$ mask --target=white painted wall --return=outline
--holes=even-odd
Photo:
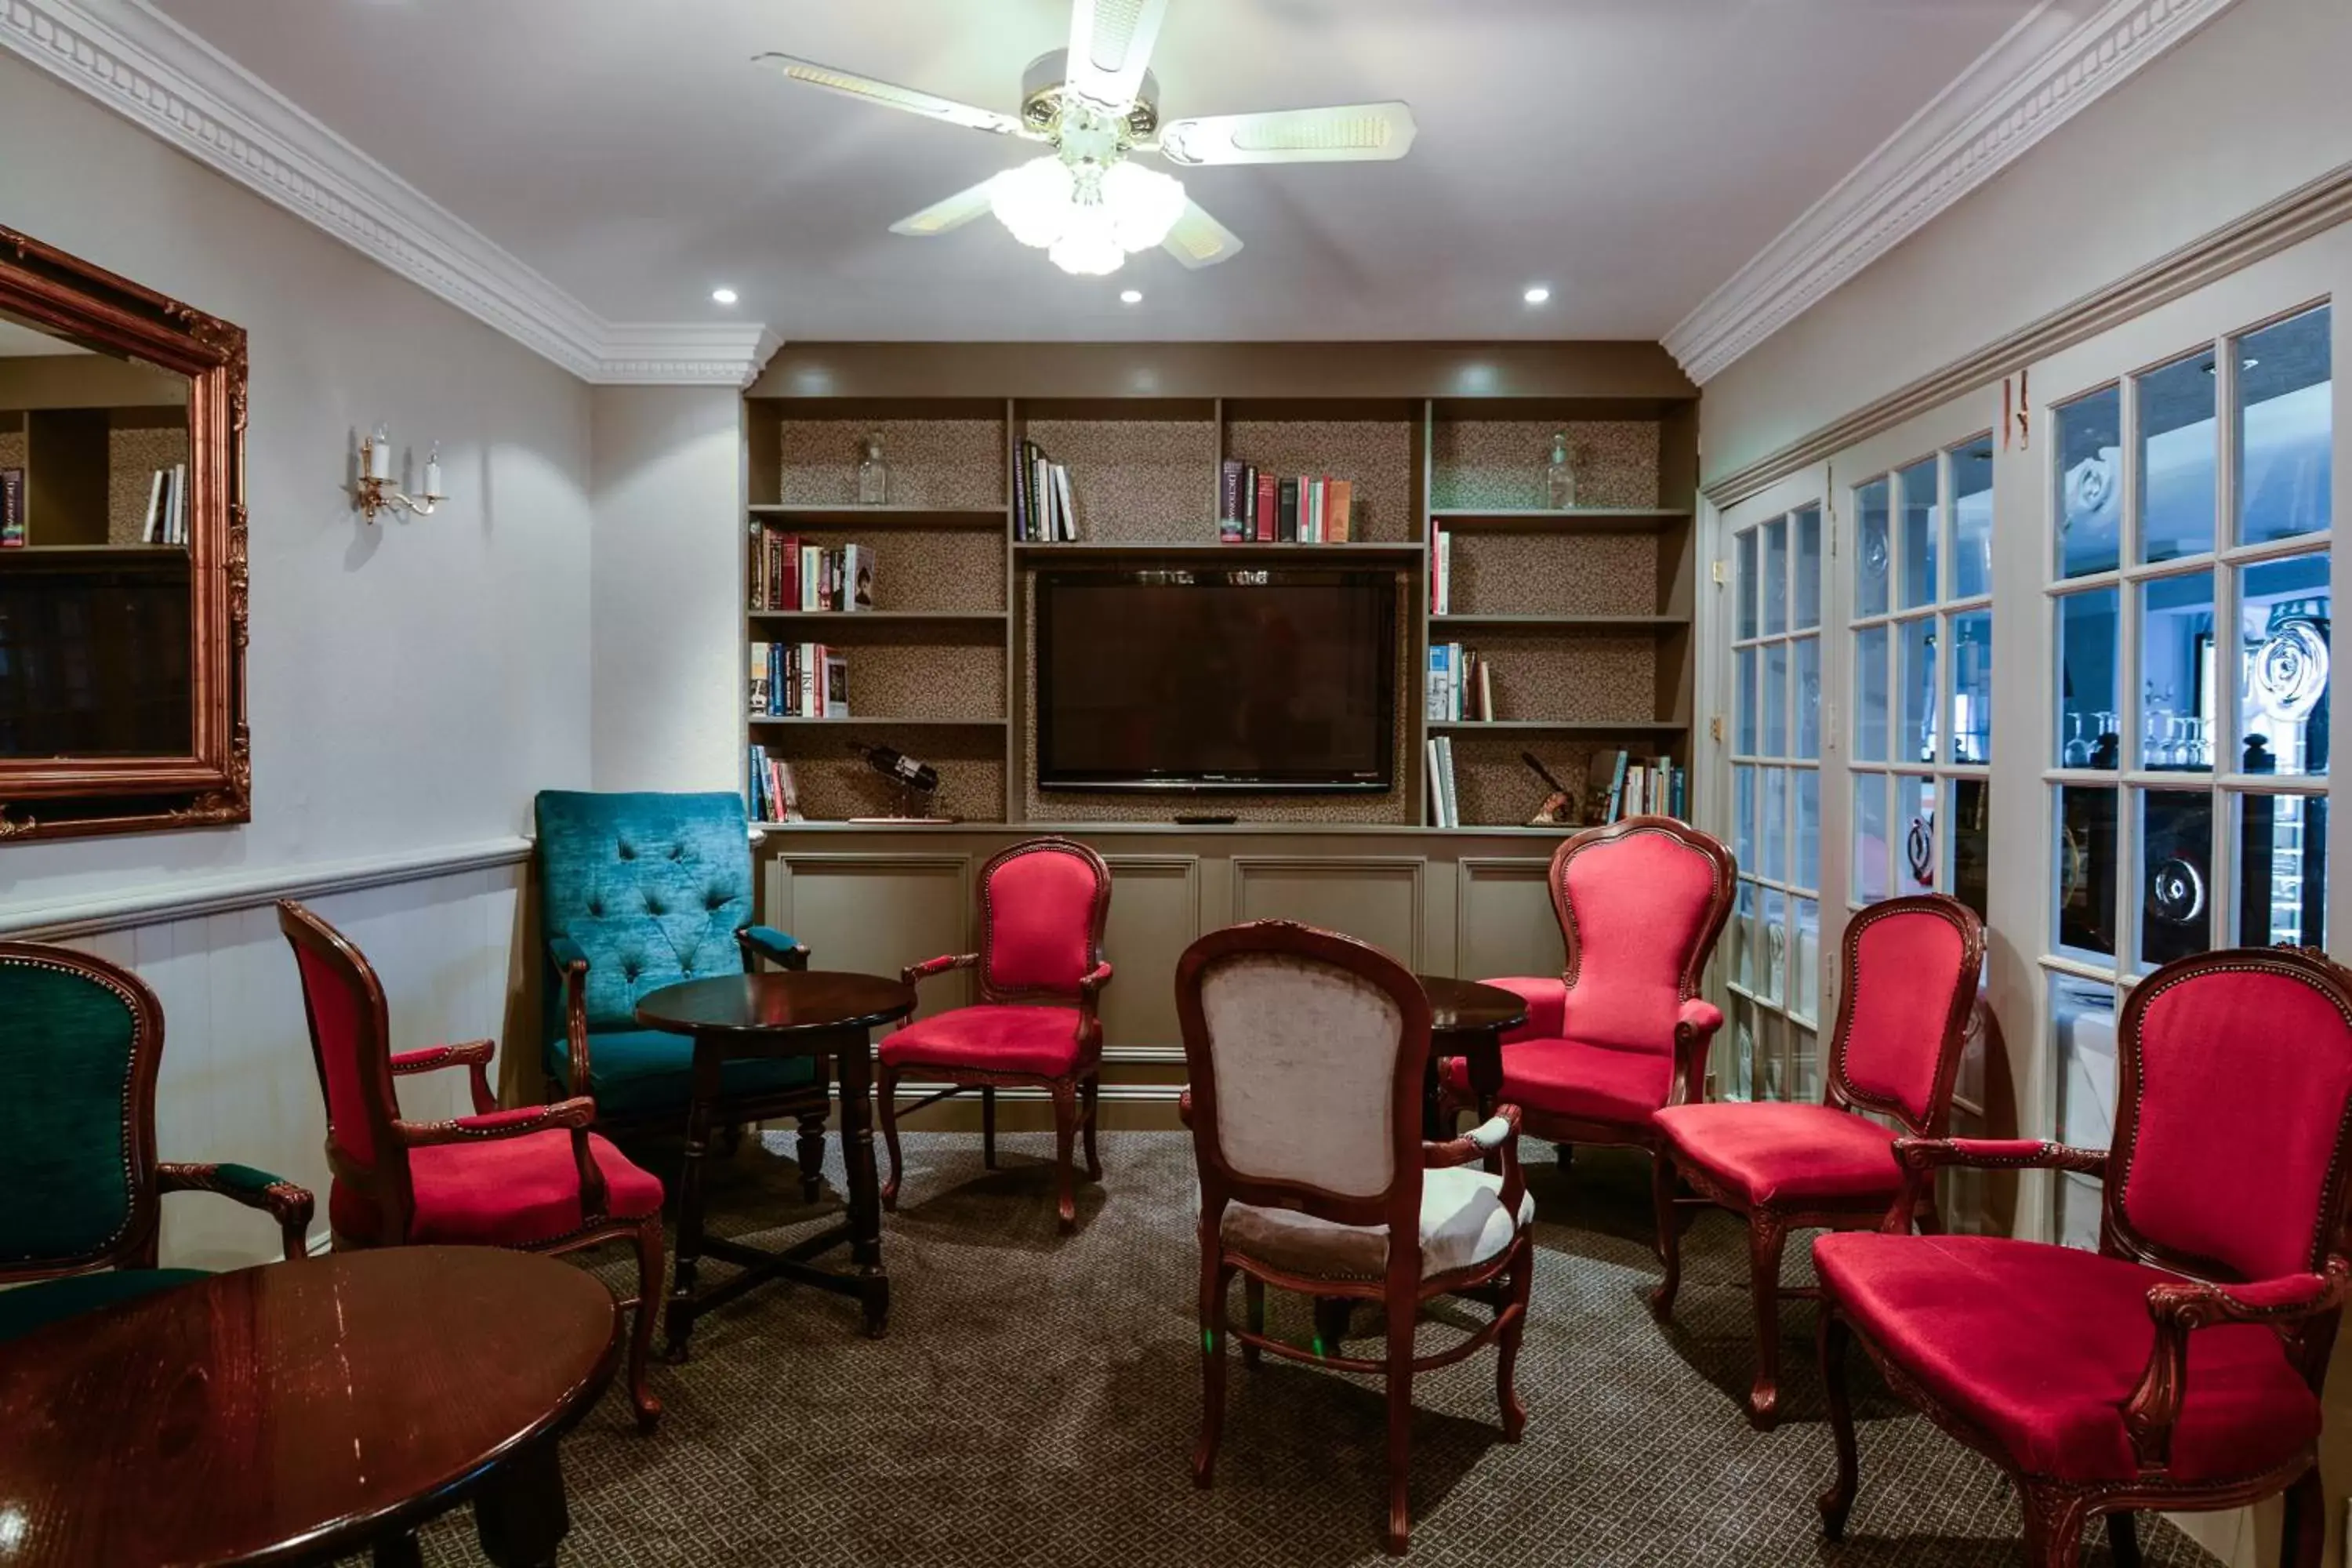
[[[712,790],[741,787],[745,724],[740,702],[730,697],[744,689],[742,613],[745,563],[743,399],[730,388],[599,386],[593,393],[593,777],[597,790]]]
[[[588,391],[564,373],[12,58],[0,63],[0,221],[246,327],[250,336],[251,709],[255,820],[244,827],[0,847],[0,926],[18,927],[86,900],[302,872],[307,868],[517,840],[537,787],[587,784],[590,750]],[[102,933],[83,944],[131,963],[162,993],[168,1017],[158,1122],[164,1158],[246,1160],[316,1187],[324,1205],[323,1121],[289,955],[267,906]],[[518,865],[320,899],[382,972],[399,1047],[502,1034],[514,962]],[[344,494],[355,431],[383,419],[402,444],[440,438],[452,498],[435,517],[369,526],[354,519]],[[216,1267],[270,1255],[275,1233],[224,1200],[181,1195],[165,1207],[165,1258]],[[462,1107],[462,1075],[418,1087],[411,1109],[437,1115]]]
[[[2087,109],[2029,153],[1705,385],[1701,414],[1704,474],[1709,479],[1735,470],[2352,160],[2352,110],[2345,98],[2352,75],[2352,6],[2340,0],[2240,0],[2209,26]]]

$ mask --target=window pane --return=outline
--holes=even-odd
[[[1818,889],[1820,882],[1820,773],[1814,769],[1791,770],[1795,801],[1795,860],[1789,880],[1801,889]]]
[[[1756,755],[1759,728],[1757,701],[1758,694],[1756,677],[1758,660],[1756,648],[1741,648],[1736,655],[1735,690],[1736,730],[1735,752],[1743,755]]]
[[[1788,874],[1789,807],[1787,769],[1769,768],[1761,771],[1761,816],[1759,826],[1759,874],[1768,880],[1786,881]]]
[[[1725,1089],[1725,1099],[1746,1101],[1756,1097],[1753,1013],[1749,1003],[1735,995],[1727,1011],[1728,1026],[1727,1030],[1729,1061],[1726,1069],[1729,1081]]]
[[[1937,794],[1934,780],[1906,775],[1896,778],[1896,818],[1901,837],[1895,890],[1904,896],[1936,890],[1935,824]]]
[[[1989,762],[1991,711],[1991,671],[1993,652],[1990,638],[1991,612],[1979,610],[1951,617],[1953,670],[1952,717],[1948,730],[1951,738],[1951,762],[1979,764]]]
[[[1989,827],[1989,783],[1983,779],[1959,778],[1950,781],[1951,806],[1947,831],[1950,873],[1948,891],[1983,918],[1988,916],[1990,850]]]
[[[1738,868],[1752,869],[1756,863],[1755,837],[1756,805],[1755,767],[1737,764],[1732,770],[1734,789],[1734,856]]]
[[[2060,483],[2059,576],[2073,577],[2118,567],[2122,477],[2118,458],[2120,447],[2120,389],[2110,387],[2057,408],[2057,447]]]
[[[1789,686],[1789,649],[1786,643],[1777,642],[1763,646],[1763,679],[1762,700],[1764,724],[1761,754],[1771,756],[1788,755]]]
[[[2211,767],[2214,717],[2226,711],[2226,697],[2216,695],[2213,575],[2210,571],[2149,581],[2141,587],[2139,765],[2149,770],[2193,770]]]
[[[1738,533],[1735,542],[1736,563],[1737,637],[1743,640],[1757,636],[1757,605],[1759,590],[1757,565],[1757,538],[1753,529]]]
[[[1912,608],[1934,603],[1938,595],[1937,548],[1940,529],[1937,464],[1930,458],[1899,472],[1896,477],[1900,498],[1901,608]]]
[[[1886,830],[1887,779],[1882,774],[1864,773],[1855,775],[1853,782],[1853,851],[1851,881],[1853,899],[1865,904],[1889,897],[1891,866]]]
[[[1788,593],[1788,550],[1785,520],[1775,519],[1764,524],[1760,572],[1762,596],[1762,634],[1769,636],[1782,635],[1787,629]]]
[[[2238,860],[2241,877],[2239,905],[2240,943],[2250,946],[2279,944],[2326,945],[2326,803],[2324,798],[2248,795],[2238,802]]]
[[[2214,548],[2218,458],[2214,359],[2210,351],[2196,353],[2137,377],[2141,560],[2152,563],[2210,551]]]
[[[2239,468],[2238,542],[2251,543],[2326,529],[2331,518],[2332,426],[2329,307],[2323,306],[2238,340]]]
[[[2324,774],[2328,767],[2330,581],[2328,557],[2314,553],[2245,567],[2241,579],[2242,716],[2237,769],[2249,773]]]
[[[1788,898],[1783,892],[1763,887],[1759,890],[1760,906],[1759,982],[1762,995],[1770,1001],[1780,1002],[1785,994]]]
[[[1794,669],[1794,743],[1790,755],[1804,758],[1820,757],[1820,642],[1817,637],[1800,639],[1793,644]]]
[[[1805,630],[1818,626],[1820,619],[1821,559],[1821,514],[1818,507],[1809,507],[1791,514],[1794,535],[1793,630]]]
[[[2116,621],[2117,590],[2107,588],[2059,599],[2059,763],[2066,767],[2116,769],[2119,764]]]
[[[2052,1004],[2060,1084],[2057,1134],[2062,1142],[2083,1147],[2105,1148],[2110,1144],[2116,1097],[2115,997],[2113,986],[2066,976],[2052,977]],[[2099,1235],[2102,1190],[2096,1181],[2063,1175],[2058,1187],[2060,1240],[2070,1246],[2095,1249]]]
[[[1769,1100],[1786,1100],[1788,1093],[1782,1054],[1783,1026],[1778,1014],[1759,1008],[1757,1018],[1755,1055],[1759,1099]]]
[[[1931,616],[1902,624],[1897,632],[1901,663],[1901,720],[1893,748],[1895,760],[1916,763],[1933,762],[1937,750],[1934,718],[1936,709],[1935,622]]]
[[[1738,984],[1752,992],[1755,985],[1755,934],[1756,886],[1743,878],[1738,884],[1737,904],[1731,930],[1735,951],[1730,971]]]
[[[2142,907],[2139,945],[2143,969],[2210,948],[2212,925],[2210,876],[2211,795],[2206,791],[2148,790],[2142,795]]]
[[[1993,442],[1989,437],[1954,450],[1949,456],[1955,508],[1952,521],[1952,592],[1955,597],[1969,597],[1990,594],[1991,527],[1993,506]]]
[[[1885,614],[1888,607],[1887,574],[1890,553],[1887,480],[1881,479],[1856,490],[1857,528],[1855,613],[1858,617]]]
[[[1855,677],[1857,684],[1855,709],[1855,758],[1860,761],[1885,761],[1888,757],[1889,730],[1888,657],[1889,638],[1887,628],[1881,626],[1862,631],[1855,637]]]
[[[2060,820],[2053,870],[2061,952],[2093,960],[2112,958],[2116,951],[2116,790],[2110,786],[2063,786],[2058,790]]]
[[[1800,900],[1795,901],[1791,978],[1790,1008],[1794,1015],[1809,1023],[1818,1018],[1819,1005],[1820,905],[1815,900]]]

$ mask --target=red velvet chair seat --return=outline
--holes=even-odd
[[[2150,1286],[2181,1277],[2132,1262],[2072,1248],[1994,1237],[1836,1233],[1814,1243],[1816,1268],[1843,1314],[1929,1397],[2002,1445],[2018,1471],[2073,1482],[2128,1481],[2139,1473],[2121,1415],[2149,1357],[2155,1332],[2145,1298]],[[2206,1327],[2189,1336],[2187,1394],[2170,1444],[2170,1480],[2187,1484],[2255,1475],[2285,1462],[2321,1430],[2320,1405],[2266,1325]]]
[[[1073,1006],[982,1005],[953,1009],[917,1021],[886,1037],[878,1047],[878,1060],[895,1068],[927,1065],[1050,1077],[1066,1075],[1076,1068],[1081,1047],[1078,1009]]]
[[[407,1153],[415,1209],[406,1243],[529,1247],[553,1240],[583,1228],[580,1178],[569,1131],[556,1128],[519,1137],[416,1147]],[[608,1214],[615,1220],[636,1220],[659,1211],[664,1197],[661,1182],[631,1162],[600,1134],[587,1139],[609,1191]],[[379,1218],[374,1205],[338,1180],[331,1192],[331,1217],[337,1232],[356,1241],[374,1241]]]
[[[1749,1206],[1801,1210],[1811,1207],[1885,1206],[1895,1198],[1903,1181],[1893,1150],[1894,1133],[1863,1116],[1820,1103],[1714,1103],[1671,1106],[1655,1112],[1654,1121],[1684,1171],[1696,1171],[1742,1199]]]
[[[1530,1038],[1505,1044],[1501,1051],[1504,1074],[1501,1100],[1528,1110],[1580,1121],[1643,1124],[1667,1100],[1674,1063],[1667,1052],[1598,1046],[1570,1038]],[[1473,1100],[1465,1058],[1452,1058],[1443,1063],[1444,1082],[1458,1101]]]

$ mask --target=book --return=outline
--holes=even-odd
[[[1459,827],[1460,821],[1452,740],[1448,737],[1439,737],[1436,742],[1439,749],[1439,773],[1444,807],[1444,816],[1440,826]]]
[[[1496,719],[1493,699],[1490,663],[1483,657],[1478,659],[1476,669],[1476,687],[1475,697],[1477,719],[1486,721]]]
[[[1322,498],[1320,481],[1310,476],[1302,476],[1299,481],[1300,503],[1299,542],[1305,543],[1320,543],[1321,507]]]
[[[1449,716],[1446,710],[1449,685],[1447,671],[1449,645],[1433,643],[1429,647],[1425,693],[1424,718],[1429,721],[1444,721]]]
[[[1058,537],[1065,542],[1075,542],[1077,539],[1074,503],[1066,468],[1056,463],[1052,468],[1057,515],[1061,531]]]
[[[1259,474],[1254,469],[1255,489],[1255,538],[1261,542],[1274,542],[1278,535],[1278,481],[1270,474]]]
[[[164,543],[184,545],[187,541],[185,519],[186,508],[186,468],[184,463],[173,467],[170,489],[171,504]]]
[[[1024,437],[1018,444],[1013,475],[1014,516],[1014,536],[1017,541],[1026,542],[1034,539],[1033,519],[1034,500],[1031,479],[1031,451],[1034,444]]]
[[[764,747],[755,743],[749,746],[747,755],[746,796],[747,813],[753,821],[767,820],[769,808],[766,798],[767,763]]]
[[[163,502],[168,479],[167,470],[158,469],[153,472],[149,500],[142,527],[142,542],[147,544],[157,544],[163,520]]]
[[[1450,531],[1441,531],[1435,535],[1433,574],[1433,613],[1441,615],[1450,614],[1451,566],[1452,534]]]
[[[806,820],[798,797],[796,783],[790,762],[781,759],[770,759],[771,786],[771,809],[778,813],[775,820],[800,822]]]
[[[1345,479],[1330,479],[1327,527],[1328,541],[1334,543],[1350,542],[1352,481]]]
[[[846,655],[824,649],[823,660],[824,688],[821,714],[827,718],[847,718],[851,716]]]
[[[27,544],[26,512],[26,473],[22,468],[0,468],[0,548],[22,548]]]
[[[1620,748],[1613,754],[1611,783],[1607,798],[1605,813],[1601,819],[1604,823],[1618,821],[1622,814],[1624,793],[1628,764],[1628,753]]]
[[[1243,517],[1242,485],[1244,467],[1238,459],[1225,458],[1221,461],[1219,486],[1219,529],[1221,542],[1235,542],[1243,538]]]
[[[763,641],[754,641],[750,646],[748,705],[749,712],[754,716],[763,716],[772,712],[772,690],[771,677],[771,645]]]
[[[1433,736],[1425,743],[1425,768],[1429,802],[1431,826],[1444,826],[1444,796],[1440,776],[1440,739]]]
[[[1299,480],[1296,479],[1282,479],[1277,481],[1277,510],[1276,542],[1288,543],[1299,542],[1300,503]]]
[[[853,556],[851,577],[851,610],[871,612],[876,608],[876,591],[877,562],[872,547],[850,546]]]

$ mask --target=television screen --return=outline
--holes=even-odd
[[[1036,578],[1039,783],[1041,789],[1134,789],[1381,791],[1393,786],[1397,586],[1391,573],[1336,570],[1045,571]]]

